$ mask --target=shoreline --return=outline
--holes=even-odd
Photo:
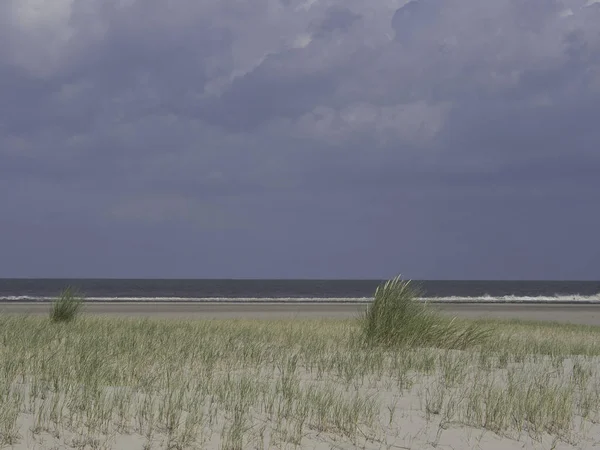
[[[160,319],[241,319],[264,320],[299,319],[352,319],[363,315],[369,303],[335,303],[315,302],[311,303],[289,302],[270,303],[224,302],[86,302],[83,311],[84,315],[118,317],[150,317]],[[594,326],[600,326],[600,307],[595,304],[584,304],[580,302],[573,304],[541,303],[536,304],[492,303],[454,303],[430,304],[443,314],[461,319],[489,319],[558,322]],[[34,315],[39,316],[48,314],[50,302],[0,302],[0,314]]]
[[[83,299],[86,304],[214,304],[237,304],[241,305],[248,304],[262,305],[277,304],[296,304],[303,305],[370,304],[374,298],[306,298],[302,297],[296,298],[242,297],[233,298],[215,297],[197,298],[165,297],[161,298],[133,297],[108,298],[103,297],[91,297]],[[417,301],[438,305],[448,304],[499,305],[589,305],[600,304],[600,296],[567,299],[558,297],[525,297],[520,298],[470,297],[438,298],[418,298]],[[18,298],[0,298],[0,305],[7,304],[44,304],[53,302],[55,297],[36,298],[23,296]]]

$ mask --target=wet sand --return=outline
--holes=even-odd
[[[119,317],[147,317],[181,319],[235,319],[344,318],[356,317],[364,312],[367,304],[313,303],[297,303],[293,304],[277,303],[175,303],[128,302],[118,303],[93,302],[85,305],[84,310],[86,314]],[[549,321],[600,326],[600,305],[579,304],[469,304],[433,304],[444,314],[461,318],[515,319]],[[0,304],[0,313],[16,314],[47,315],[50,303],[9,302]]]

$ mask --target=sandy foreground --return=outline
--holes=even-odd
[[[294,436],[293,425],[290,431],[269,430],[267,425],[271,420],[267,415],[255,414],[252,423],[243,432],[242,444],[227,442],[227,427],[223,419],[204,429],[198,441],[184,445],[169,442],[169,438],[158,430],[151,438],[131,431],[104,435],[98,433],[91,437],[83,437],[79,434],[63,430],[58,431],[49,430],[32,432],[36,427],[36,417],[31,414],[21,414],[17,424],[20,436],[26,436],[19,443],[4,447],[17,450],[86,448],[143,450],[152,448],[161,449],[193,448],[213,450],[224,449],[313,449],[317,450],[336,449],[466,449],[499,450],[546,449],[563,450],[600,448],[600,425],[577,418],[574,426],[578,430],[561,437],[543,433],[538,434],[525,430],[500,433],[447,420],[442,416],[424,411],[424,403],[430,402],[437,382],[432,378],[418,384],[408,392],[371,388],[353,389],[345,394],[345,399],[350,402],[358,394],[374,399],[383,406],[379,412],[381,420],[376,430],[364,430],[353,437],[345,436],[308,426],[300,436]]]
[[[358,328],[353,320],[166,320],[88,316],[72,324],[54,325],[43,317],[0,316],[0,447],[18,449],[311,449],[600,449],[600,327],[499,322],[496,337],[480,349],[454,350],[435,348],[410,348],[394,351],[361,347],[353,339]],[[573,314],[584,314],[582,310],[567,308]]]
[[[271,416],[254,410],[241,432],[240,443],[231,442],[231,426],[223,415],[215,418],[212,424],[204,426],[196,441],[185,444],[173,442],[159,426],[151,436],[142,429],[135,431],[135,424],[128,429],[110,433],[95,432],[88,435],[50,426],[45,429],[39,426],[40,418],[33,414],[20,414],[16,425],[21,441],[5,447],[19,450],[88,448],[141,450],[153,448],[160,449],[194,448],[211,449],[338,449],[479,449],[484,450],[551,449],[600,449],[600,424],[576,416],[573,421],[573,430],[563,435],[556,435],[531,429],[494,431],[464,424],[458,417],[452,417],[452,408],[460,409],[459,402],[468,400],[468,393],[458,386],[444,397],[439,376],[428,376],[418,381],[408,390],[394,389],[397,380],[390,379],[339,389],[341,399],[350,405],[357,398],[367,398],[378,406],[376,426],[357,426],[358,433],[342,433],[333,425],[318,425],[318,420],[308,423],[300,433],[295,422],[275,424]],[[307,385],[315,380],[306,375],[300,378],[300,385]],[[495,371],[490,376],[502,378],[502,371]],[[476,377],[474,372],[463,373],[465,378]],[[572,361],[565,361],[566,365],[572,370]],[[209,408],[204,408],[204,414],[211,415]],[[487,419],[484,413],[481,419],[483,424]],[[592,370],[596,371],[600,366],[596,364]],[[449,406],[453,401],[457,405]]]

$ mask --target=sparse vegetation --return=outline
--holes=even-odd
[[[82,295],[75,289],[71,287],[66,287],[59,295],[52,304],[50,313],[50,317],[53,322],[69,322],[73,321],[81,310],[84,300]]]
[[[487,330],[489,339],[464,339],[461,345],[450,345],[426,327],[438,325],[440,318],[408,303],[403,316],[399,307],[394,316],[410,326],[402,332],[387,334],[368,321],[345,320],[213,321],[90,318],[84,316],[66,326],[55,326],[47,319],[36,317],[0,316],[0,447],[15,445],[19,448],[139,448],[174,449],[197,448],[245,449],[260,448],[425,448],[444,444],[447,428],[462,427],[512,439],[540,443],[536,448],[550,448],[560,441],[566,447],[580,441],[586,449],[600,419],[600,328],[567,325],[492,321],[452,321],[452,330]],[[373,336],[389,336],[365,342],[366,325],[374,326]],[[426,339],[420,341],[408,331],[425,333]],[[469,443],[455,448],[473,448],[481,443]]]

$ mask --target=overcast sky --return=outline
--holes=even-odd
[[[382,278],[397,275],[425,279],[600,279],[600,0],[423,0],[407,2],[403,0],[1,0],[0,5],[0,277]]]

